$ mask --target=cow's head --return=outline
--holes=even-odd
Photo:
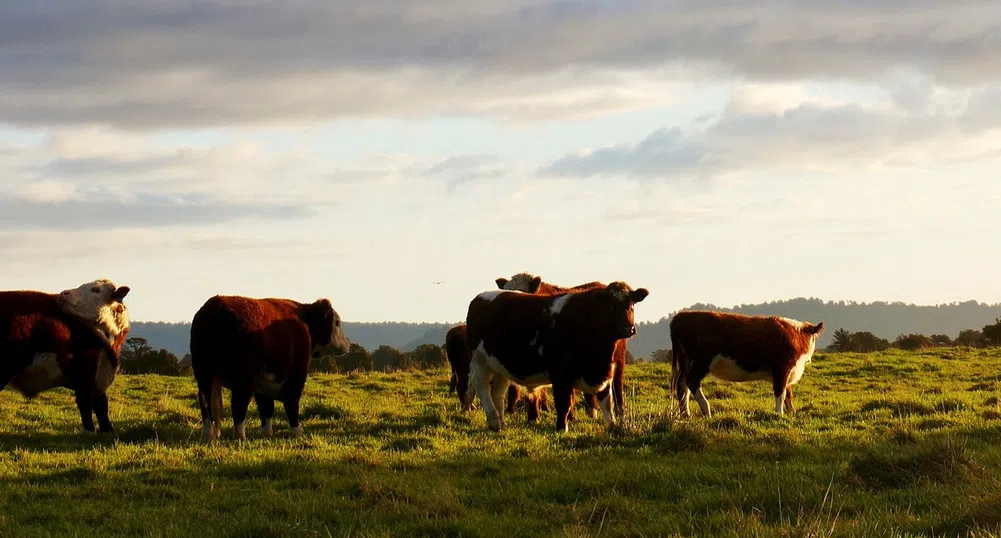
[[[76,288],[62,291],[57,297],[57,303],[62,311],[79,319],[88,325],[111,346],[115,348],[115,342],[123,333],[127,334],[130,325],[127,308],[122,301],[131,289],[126,286],[117,286],[108,279],[101,279],[85,283]]]
[[[602,303],[606,306],[604,313],[608,315],[613,324],[616,338],[621,339],[630,338],[636,334],[636,328],[634,318],[634,304],[641,302],[648,296],[649,292],[644,288],[633,289],[627,284],[623,282],[612,282],[601,290]]]
[[[496,279],[495,282],[499,289],[506,290],[520,291],[526,293],[535,294],[542,283],[542,277],[523,272],[514,275],[509,279],[501,277]]]
[[[314,354],[318,352],[319,348],[327,346],[332,346],[334,352],[337,356],[347,354],[350,349],[350,342],[343,332],[341,317],[333,308],[329,300],[324,297],[304,307],[303,318],[309,328],[310,335],[314,350]]]

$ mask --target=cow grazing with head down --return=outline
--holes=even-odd
[[[672,386],[678,400],[681,414],[688,417],[688,397],[692,393],[704,416],[711,416],[710,406],[701,390],[701,382],[709,373],[720,379],[737,382],[760,380],[770,380],[773,386],[776,413],[782,414],[786,408],[793,412],[792,386],[800,380],[815,351],[817,341],[823,330],[823,323],[813,324],[780,317],[749,316],[720,312],[698,311],[683,311],[676,314],[669,324],[672,343]]]
[[[501,290],[482,292],[471,301],[467,313],[467,344],[472,353],[467,402],[476,394],[484,410],[491,430],[500,430],[503,426],[503,398],[511,381],[531,389],[552,384],[559,431],[566,431],[573,388],[597,396],[607,424],[612,422],[609,389],[613,374],[613,352],[617,341],[632,337],[636,332],[632,306],[648,297],[648,290],[641,288],[634,290],[622,282],[613,282],[604,287],[581,292],[548,296]]]
[[[251,396],[256,402],[262,422],[262,434],[271,435],[275,400],[282,400],[293,435],[300,435],[299,406],[312,355],[321,347],[332,345],[336,354],[343,355],[349,351],[350,341],[343,335],[341,318],[326,298],[310,303],[302,303],[287,299],[259,299],[237,296],[216,296],[207,300],[194,316],[190,332],[190,348],[193,372],[197,382],[203,427],[203,441],[210,442],[221,434],[222,386],[230,390],[235,436],[238,440],[246,439],[245,422]]]
[[[573,293],[603,287],[603,283],[594,281],[568,288],[557,286],[543,281],[541,277],[524,272],[513,275],[510,279],[504,278],[497,278],[496,283],[500,289],[519,291],[540,295],[552,295],[566,293]],[[628,345],[628,340],[621,340],[616,343],[613,357],[615,368],[612,385],[613,409],[613,416],[617,415],[621,416],[624,412],[624,375]],[[592,394],[584,394],[589,413],[594,419],[597,415],[598,405],[596,396]],[[545,402],[544,392],[539,399]],[[531,402],[537,405],[537,400]]]
[[[51,388],[62,387],[73,389],[84,432],[95,433],[94,415],[103,434],[113,432],[106,391],[113,381],[119,366],[119,355],[130,328],[127,309],[122,301],[131,289],[125,286],[120,287],[105,278],[63,291],[59,295],[35,291],[0,291],[0,388],[10,385],[29,399]]]

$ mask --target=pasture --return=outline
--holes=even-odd
[[[734,384],[708,378],[703,386],[716,415],[679,420],[668,390],[670,365],[643,363],[627,368],[626,423],[609,431],[577,402],[577,418],[566,435],[554,432],[552,412],[544,413],[539,425],[527,425],[521,408],[500,433],[489,432],[481,409],[460,414],[455,396],[447,393],[448,370],[310,376],[303,402],[304,437],[291,439],[279,404],[275,437],[262,440],[253,404],[246,443],[233,442],[227,390],[222,443],[202,446],[193,379],[121,375],[110,389],[111,417],[119,431],[115,436],[84,436],[70,393],[65,388],[44,393],[30,403],[12,390],[0,392],[0,536],[19,536],[942,536],[993,536],[1001,523],[1001,350],[938,349],[913,353],[818,354],[795,389],[796,413],[776,417],[769,382]]]

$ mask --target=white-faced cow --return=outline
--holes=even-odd
[[[203,427],[203,440],[210,443],[221,434],[222,386],[230,390],[235,437],[240,440],[246,439],[245,422],[251,396],[255,400],[261,417],[263,434],[271,435],[275,400],[282,400],[292,434],[300,435],[299,407],[312,355],[324,346],[332,346],[335,354],[342,355],[349,351],[350,343],[343,333],[341,319],[327,298],[308,303],[276,298],[259,299],[236,296],[213,296],[195,313],[190,332],[190,348],[193,372],[197,382]]]
[[[496,278],[496,283],[500,289],[519,291],[540,295],[553,295],[565,293],[574,293],[602,287],[606,284],[594,281],[568,288],[557,286],[543,281],[541,277],[524,272],[513,275],[510,279],[504,278]],[[612,411],[613,417],[624,415],[624,373],[626,365],[628,340],[619,340],[616,344],[614,352],[614,372],[612,386],[612,394],[614,406]],[[591,394],[583,394],[591,418],[596,418],[598,410],[597,396]],[[540,399],[545,403],[545,396],[542,392]]]
[[[672,384],[683,416],[689,416],[688,405],[689,394],[693,394],[704,416],[711,416],[710,406],[701,390],[702,380],[709,374],[720,379],[736,382],[770,380],[773,386],[776,412],[782,414],[786,407],[793,412],[792,386],[800,380],[815,351],[816,342],[823,329],[823,323],[813,324],[780,317],[764,317],[705,311],[683,311],[676,314],[669,324],[672,343]]]
[[[84,432],[95,433],[94,415],[103,434],[115,431],[110,420],[106,391],[113,381],[119,367],[119,355],[130,328],[127,307],[121,302],[131,289],[125,286],[120,287],[103,278],[62,292],[58,295],[36,291],[0,291],[0,390],[9,384],[29,399],[46,390],[60,386],[73,390]]]
[[[589,394],[596,394],[607,424],[612,422],[609,389],[613,374],[613,352],[617,341],[632,337],[636,332],[632,306],[648,297],[648,290],[641,288],[634,290],[622,282],[613,282],[604,287],[581,292],[548,296],[501,290],[482,292],[471,301],[467,313],[467,344],[472,353],[467,402],[476,394],[485,412],[490,430],[500,430],[503,426],[503,398],[511,381],[531,389],[552,384],[558,430],[566,431],[573,388]]]

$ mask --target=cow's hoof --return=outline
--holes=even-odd
[[[598,417],[598,410],[596,409],[588,409],[588,414],[591,419],[597,419]]]
[[[96,436],[97,434],[96,430],[92,430],[84,429],[82,431],[83,435],[88,436]]]
[[[260,429],[260,433],[265,436],[269,436],[273,435],[273,423],[269,420],[264,423]]]
[[[301,436],[303,432],[301,424],[296,426],[289,429],[292,435],[296,437]]]

